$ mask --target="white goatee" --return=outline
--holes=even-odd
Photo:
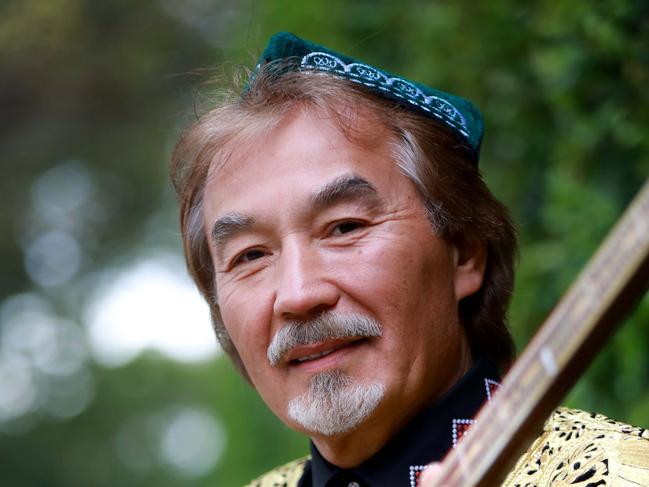
[[[328,436],[352,431],[372,414],[384,396],[385,388],[383,384],[373,382],[365,383],[357,381],[338,370],[333,370],[315,374],[310,381],[308,390],[303,394],[291,400],[288,406],[288,414],[295,421],[304,427],[307,431]]]

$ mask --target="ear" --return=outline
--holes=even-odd
[[[454,246],[455,282],[455,294],[458,302],[462,299],[475,293],[480,289],[484,277],[487,259],[487,253],[486,244],[481,240],[473,239]]]

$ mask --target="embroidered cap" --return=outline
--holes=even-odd
[[[470,101],[454,95],[440,91],[392,74],[333,51],[327,48],[302,39],[290,33],[281,32],[274,35],[270,40],[259,61],[258,70],[262,64],[296,57],[300,62],[295,66],[300,70],[315,70],[330,73],[334,75],[366,86],[377,94],[394,101],[405,107],[435,119],[468,143],[478,157],[483,133],[483,122],[480,112]]]

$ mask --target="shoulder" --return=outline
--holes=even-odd
[[[310,457],[303,457],[305,458],[298,459],[276,468],[270,471],[251,482],[246,487],[275,487],[279,486],[284,487],[295,487],[300,479],[304,470],[306,464]]]
[[[564,408],[556,409],[545,424],[543,433],[520,459],[505,481],[504,486],[527,485],[536,485],[540,487],[559,485],[626,486],[649,485],[649,431],[645,429],[612,420],[602,415]]]

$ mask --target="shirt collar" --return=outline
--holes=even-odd
[[[387,485],[417,487],[420,473],[428,463],[441,460],[447,451],[453,447],[472,423],[475,416],[484,402],[489,400],[499,385],[499,375],[495,367],[487,360],[482,358],[442,397],[419,413],[413,420],[372,457],[355,469],[342,469],[330,463],[322,457],[313,443],[311,443],[311,459],[299,484],[300,487],[370,487]]]

